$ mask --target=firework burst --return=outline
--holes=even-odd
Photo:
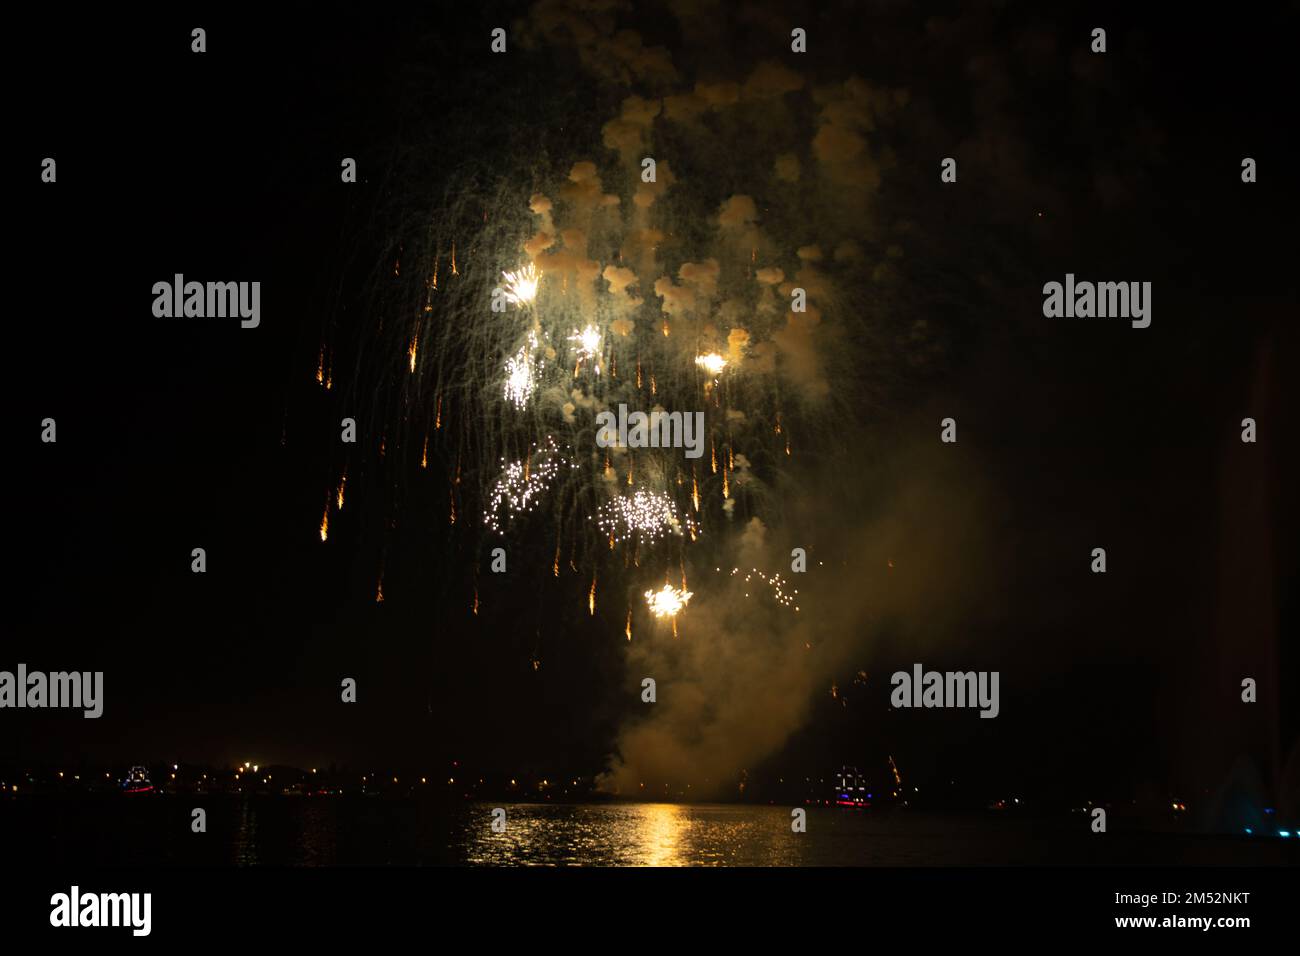
[[[681,590],[666,583],[659,591],[647,590],[644,595],[650,611],[657,618],[673,617],[683,610],[693,596],[693,592]]]
[[[807,480],[805,460],[840,483],[819,486],[829,498],[845,494],[854,476],[832,461],[844,451],[842,422],[855,420],[858,385],[874,372],[861,343],[883,340],[844,323],[862,278],[859,222],[809,228],[805,192],[771,188],[777,154],[813,158],[807,143],[745,136],[761,155],[725,184],[705,181],[622,195],[630,171],[615,158],[591,162],[582,144],[564,140],[504,155],[488,177],[481,168],[429,185],[433,193],[400,199],[379,219],[372,297],[352,342],[336,341],[338,322],[311,337],[304,373],[329,390],[332,368],[342,384],[325,402],[361,404],[369,443],[346,449],[348,514],[378,514],[364,505],[380,486],[367,456],[384,455],[383,488],[419,501],[420,486],[445,482],[432,491],[459,547],[472,548],[474,535],[520,534],[549,587],[567,587],[568,570],[579,577],[586,619],[600,597],[607,612],[620,588],[633,597],[676,568],[722,566],[716,585],[735,562],[739,535],[754,520],[777,529]],[[605,448],[598,441],[597,416],[622,406],[649,414],[704,415],[695,458],[678,447]],[[654,616],[673,618],[691,596],[683,587],[646,593]],[[795,593],[780,576],[750,574],[755,593],[794,608]],[[648,149],[675,120],[666,114],[645,130]],[[806,311],[792,312],[787,286],[806,289]],[[744,129],[746,111],[740,106],[719,128]],[[343,508],[343,481],[336,472],[335,514]],[[688,130],[677,129],[673,141],[692,149]],[[325,539],[330,515],[311,514]],[[517,521],[544,508],[548,521]],[[548,169],[537,168],[541,158],[564,160]],[[802,455],[792,458],[792,432]]]
[[[567,339],[573,343],[578,357],[574,373],[576,378],[578,367],[584,362],[593,363],[598,375],[600,371],[598,360],[601,353],[602,337],[598,328],[592,324],[588,324],[580,331],[576,330]]]
[[[717,377],[727,367],[728,363],[727,359],[717,353],[708,353],[696,357],[695,364],[713,377]]]
[[[506,300],[520,308],[526,308],[535,301],[540,283],[541,274],[531,262],[517,271],[503,271],[502,275],[505,281],[504,293]]]
[[[675,588],[666,583],[657,591],[649,590],[644,593],[650,612],[658,619],[669,619],[672,623],[674,639],[677,637],[677,615],[683,611],[693,596],[693,592],[682,589]]]

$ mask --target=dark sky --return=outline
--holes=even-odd
[[[323,327],[361,335],[367,284],[402,216],[437,205],[440,183],[464,169],[464,153],[536,143],[539,166],[561,165],[568,139],[594,153],[601,123],[628,91],[593,79],[562,49],[487,56],[487,30],[527,11],[384,11],[342,4],[189,17],[118,10],[100,17],[25,10],[11,32],[44,67],[11,102],[9,327],[9,616],[0,668],[105,670],[108,696],[103,720],[5,712],[0,759],[25,762],[261,759],[263,763],[414,765],[456,757],[488,766],[600,771],[623,713],[621,661],[605,622],[562,614],[543,630],[521,588],[484,585],[484,615],[471,621],[464,541],[448,536],[438,500],[407,499],[411,532],[384,539],[382,505],[363,506],[322,550],[315,530],[330,475],[331,420],[310,380]],[[950,413],[996,518],[994,535],[961,544],[980,597],[952,632],[917,647],[905,621],[880,620],[863,642],[861,667],[880,675],[912,664],[1002,669],[1003,715],[998,721],[900,720],[884,711],[884,680],[850,714],[822,698],[773,766],[820,766],[900,751],[923,777],[950,771],[1047,791],[1103,776],[1119,790],[1216,785],[1243,754],[1273,774],[1295,740],[1292,667],[1294,468],[1286,449],[1296,425],[1289,364],[1296,342],[1291,12],[1201,18],[992,3],[929,21],[892,5],[773,6],[775,21],[808,24],[815,56],[783,59],[818,77],[858,76],[911,92],[908,116],[884,136],[896,160],[879,189],[879,221],[916,237],[901,265],[903,307],[938,327],[944,359],[899,382],[863,415],[906,485],[911,450]],[[683,75],[743,75],[757,59],[789,48],[757,19],[717,24],[723,47],[655,7],[627,14],[626,23],[669,49]],[[1153,328],[1054,325],[1041,314],[1041,284],[1065,275],[1153,282]],[[149,288],[173,275],[263,282],[263,325],[154,320]],[[1265,701],[1246,719],[1235,701],[1240,676],[1257,676]],[[961,188],[940,192],[938,159],[958,151]],[[1100,64],[1085,52],[1089,28],[1106,26],[1111,50]],[[935,604],[966,585],[932,578],[916,583]],[[1109,549],[1104,579],[1081,572],[1097,543]],[[359,678],[362,704],[337,704],[340,677]],[[362,183],[339,184],[340,157],[359,159]],[[382,540],[389,601],[372,601]],[[1237,441],[1242,416],[1260,420],[1258,445]],[[39,159],[57,157],[58,185],[38,183]],[[189,53],[189,29],[207,27],[209,53]],[[39,421],[58,419],[58,445],[39,444]],[[1241,157],[1259,160],[1259,183],[1240,183]],[[190,574],[190,548],[207,548],[209,572]]]

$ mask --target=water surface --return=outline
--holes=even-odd
[[[0,801],[0,839],[5,847],[41,863],[109,865],[294,865],[721,866],[882,866],[1094,864],[1279,864],[1287,861],[1282,841],[1164,833],[1091,833],[1083,816],[1043,819],[994,813],[942,814],[900,810],[860,810],[808,807],[806,833],[792,833],[790,807],[742,805],[629,803],[567,804],[441,804],[427,801],[360,797],[187,796],[125,797],[115,796]],[[191,810],[198,805],[207,810],[208,833],[191,831]],[[506,811],[506,831],[494,833],[490,825],[495,805]]]

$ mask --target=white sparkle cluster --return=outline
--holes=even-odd
[[[639,489],[631,495],[614,498],[601,506],[595,519],[602,531],[618,543],[634,538],[652,541],[658,540],[670,533],[681,534],[682,528],[675,501],[667,494]]]
[[[785,590],[788,583],[783,579],[779,571],[769,575],[752,567],[750,572],[744,574],[743,582],[747,584],[756,579],[768,585],[774,599],[783,606],[792,608],[797,612],[799,608],[794,599],[798,594],[798,589]],[[733,577],[741,573],[741,569],[733,568],[729,574]],[[745,597],[750,597],[750,593],[746,590]]]
[[[536,507],[540,498],[551,486],[564,469],[576,467],[572,462],[566,460],[552,438],[548,436],[544,444],[534,443],[532,451],[527,459],[508,463],[502,458],[503,469],[493,487],[484,519],[488,527],[499,534],[510,521]]]
[[[525,407],[536,389],[538,380],[545,366],[544,359],[534,357],[538,347],[538,338],[535,331],[530,331],[526,343],[518,350],[514,356],[506,361],[504,368],[505,373],[504,398],[521,410]]]

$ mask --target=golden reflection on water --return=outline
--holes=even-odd
[[[639,830],[641,834],[644,858],[637,862],[642,865],[655,866],[684,865],[678,853],[679,833],[682,827],[681,807],[673,804],[651,804],[637,806],[641,818]]]
[[[790,832],[788,810],[780,808],[641,803],[561,806],[521,804],[507,805],[505,832],[495,833],[490,826],[492,806],[475,806],[464,820],[460,840],[467,863],[485,865],[705,866],[728,865],[796,865],[801,862],[803,842]]]

